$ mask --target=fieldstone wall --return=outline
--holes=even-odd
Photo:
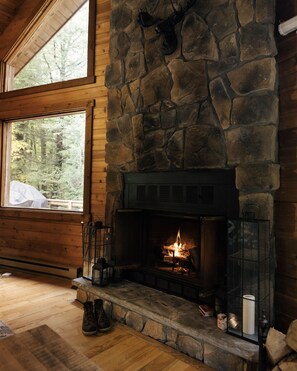
[[[174,12],[170,0],[111,0],[110,49],[111,64],[106,68],[106,84],[109,96],[108,111],[106,157],[107,165],[107,196],[106,223],[111,224],[114,211],[122,204],[122,172],[169,171],[222,168],[236,168],[236,185],[240,192],[240,211],[250,209],[256,212],[256,217],[273,220],[273,193],[279,186],[279,166],[277,162],[277,137],[278,115],[277,76],[275,57],[277,52],[274,39],[274,0],[199,0],[188,10],[183,19],[175,28],[179,44],[173,54],[165,56],[162,51],[163,36],[156,34],[154,27],[142,28],[137,21],[140,8],[147,11],[156,18],[165,19]],[[172,0],[176,9],[186,4],[186,0]]]

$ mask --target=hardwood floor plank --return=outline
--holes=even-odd
[[[151,364],[155,365],[150,369],[153,370],[163,370],[157,365],[156,364],[156,359],[160,357],[159,351],[155,349],[150,349],[146,348],[145,350],[138,355],[138,357],[134,359],[133,364],[134,365],[128,365],[124,368],[125,370],[126,371],[134,371],[135,369],[139,370],[143,370]],[[167,361],[170,360],[171,356],[166,354]]]
[[[20,344],[18,340],[17,342],[14,335],[9,338],[9,342],[5,343],[8,350],[10,354],[10,356],[7,355],[6,359],[9,359],[9,363],[11,359],[15,359],[17,361],[17,365],[14,366],[18,370],[22,369],[26,370],[39,371],[46,371],[46,368],[39,362],[38,358],[36,358],[33,354],[31,358],[27,357],[27,351],[26,347],[22,344]],[[11,366],[6,365],[7,369],[8,370],[13,370],[13,368],[8,368],[9,367],[13,367],[10,365]],[[1,348],[4,344],[4,340],[2,345],[1,343]],[[2,359],[2,351],[1,353],[1,361]]]
[[[160,355],[159,353],[157,356],[156,352],[154,352],[155,354],[154,359],[148,362],[139,369],[142,370],[148,371],[161,370],[166,370],[169,365],[172,367],[176,363],[176,359],[170,354],[166,354],[166,353]],[[134,371],[131,367],[129,371]],[[180,370],[182,371],[182,369],[178,369]]]
[[[1,359],[0,366],[0,370],[6,371],[9,370],[15,370],[22,371],[26,369],[19,363],[17,359],[12,357],[12,354],[13,356],[14,352],[9,351],[1,345],[1,340],[0,342],[0,349]]]
[[[72,289],[70,280],[16,271],[9,277],[0,279],[0,317],[17,335],[29,329],[29,333],[34,334],[34,328],[43,325],[47,325],[67,342],[73,348],[84,355],[105,371],[135,371],[139,370],[152,371],[188,371],[199,370],[203,371],[212,370],[208,366],[190,358],[169,347],[143,335],[126,326],[115,322],[109,332],[99,334],[95,336],[84,336],[81,329],[83,313],[83,306],[75,300],[76,296],[76,291]],[[10,370],[17,371],[26,369],[15,359],[12,364],[11,358],[2,353],[0,340],[0,351],[1,355],[0,370]],[[49,357],[54,357],[53,353],[48,355],[41,346],[45,339],[27,335],[22,341],[29,346],[32,341],[40,341],[40,353],[36,353],[36,358]],[[62,360],[56,359],[57,364],[64,368]],[[8,358],[10,363],[5,363]]]

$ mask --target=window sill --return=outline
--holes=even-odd
[[[83,212],[59,211],[54,210],[32,209],[16,208],[2,207],[0,210],[0,218],[18,219],[35,220],[39,220],[37,221],[44,220],[49,222],[51,221],[72,222],[79,223],[84,220],[84,216]]]

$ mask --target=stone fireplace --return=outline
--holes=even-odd
[[[171,55],[163,55],[163,36],[156,33],[154,27],[143,27],[137,22],[140,8],[157,19],[166,19],[177,9],[186,8],[187,0],[160,1],[134,0],[127,2],[120,0],[112,0],[110,31],[110,63],[106,70],[106,85],[108,89],[108,110],[106,154],[107,176],[106,223],[114,226],[118,211],[124,208],[126,177],[130,173],[144,174],[183,173],[193,174],[202,171],[233,171],[239,206],[236,217],[242,217],[244,213],[252,213],[256,219],[270,220],[270,239],[272,250],[274,246],[274,216],[273,203],[274,193],[279,187],[279,168],[277,156],[278,108],[277,74],[275,58],[277,53],[274,36],[274,2],[269,0],[213,0],[207,1],[197,0],[184,15],[182,19],[174,28],[178,41],[176,50]]]
[[[177,9],[186,8],[187,0],[111,0],[110,45],[110,63],[106,69],[106,86],[108,90],[108,109],[106,154],[107,170],[106,223],[115,227],[115,239],[121,239],[121,228],[128,231],[127,224],[119,228],[117,222],[123,209],[141,209],[143,214],[125,214],[124,221],[137,224],[118,256],[123,259],[130,257],[123,265],[139,264],[142,250],[130,250],[131,242],[138,247],[143,237],[139,223],[144,220],[146,226],[164,223],[169,246],[173,243],[172,234],[176,236],[177,228],[189,215],[200,235],[192,239],[193,245],[201,243],[201,217],[218,216],[217,211],[209,214],[189,201],[186,210],[176,210],[178,221],[174,220],[172,233],[164,218],[169,209],[141,204],[126,203],[127,179],[132,174],[142,175],[151,179],[162,178],[164,173],[175,174],[181,185],[185,177],[196,179],[199,173],[217,171],[233,172],[232,185],[238,207],[232,217],[241,217],[245,213],[253,213],[256,219],[270,220],[270,239],[272,250],[274,245],[273,206],[274,191],[279,188],[279,167],[277,159],[278,105],[277,76],[275,57],[277,53],[274,36],[274,2],[270,0],[197,0],[174,28],[178,40],[176,50],[168,56],[163,53],[163,37],[155,32],[155,27],[143,27],[138,23],[139,9],[145,10],[156,19],[166,19]],[[204,322],[196,313],[196,303],[172,295],[168,298],[164,293],[129,281],[119,288],[108,287],[98,291],[88,283],[79,281],[78,285],[82,299],[99,296],[106,300],[111,307],[112,316],[138,330],[215,367],[225,365],[223,369],[242,369],[251,363],[257,363],[257,346],[219,331],[211,318]],[[153,232],[150,243],[165,244],[166,236]],[[232,196],[225,194],[225,201],[231,203]],[[188,312],[181,312],[180,308],[188,308]]]
[[[271,235],[273,243],[273,193],[279,186],[279,167],[277,161],[278,96],[277,91],[276,50],[274,38],[274,5],[270,0],[244,1],[211,0],[205,1],[197,0],[175,27],[178,43],[175,53],[165,56],[162,51],[163,37],[155,33],[154,27],[142,28],[138,22],[138,15],[140,7],[156,18],[165,19],[174,12],[170,1],[132,1],[112,0],[110,39],[110,54],[111,62],[106,71],[106,85],[108,89],[108,112],[106,153],[107,177],[106,224],[113,224],[116,210],[123,207],[124,193],[123,173],[132,173],[198,171],[204,169],[233,169],[235,173],[235,185],[239,193],[239,216],[245,211],[253,211],[258,218],[271,220]],[[185,7],[186,0],[173,0],[174,8]]]
[[[165,19],[177,9],[184,9],[188,3],[184,0],[164,1],[132,1],[112,0],[110,39],[110,55],[111,63],[106,70],[106,85],[108,89],[108,112],[106,153],[107,177],[106,224],[114,226],[117,210],[124,208],[125,176],[130,173],[147,174],[175,173],[177,177],[187,172],[190,176],[201,171],[223,170],[235,172],[234,187],[237,191],[239,208],[235,217],[240,217],[245,213],[252,213],[256,219],[269,219],[271,227],[271,246],[274,247],[273,216],[273,193],[279,186],[279,167],[277,160],[278,98],[275,56],[277,52],[274,38],[274,5],[270,0],[244,1],[211,0],[205,1],[197,0],[175,27],[178,42],[176,50],[171,55],[163,55],[163,36],[156,33],[154,27],[143,27],[138,23],[139,9],[146,11],[156,19]],[[204,215],[197,207],[195,215]],[[191,210],[184,210],[184,214],[191,214]]]

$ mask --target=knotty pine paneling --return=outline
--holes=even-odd
[[[292,323],[292,318],[296,318],[297,308],[297,301],[296,296],[292,298],[292,293],[285,295],[281,292],[283,291],[277,289],[275,297],[275,310],[276,316],[278,323],[278,328],[284,329],[283,330],[283,332],[286,333],[285,329],[288,327],[288,323]],[[281,284],[286,285],[287,280]]]
[[[7,26],[15,15],[17,11],[20,4],[18,0],[2,0],[0,6],[0,33],[4,32],[3,31]]]
[[[279,75],[279,100],[280,104],[279,125],[279,160],[281,168],[280,177],[280,189],[276,192],[275,201],[275,223],[276,245],[276,264],[275,308],[276,324],[276,328],[286,333],[289,323],[296,318],[297,310],[297,192],[297,36],[294,32],[286,36],[277,36],[277,42],[278,54],[277,59]],[[289,0],[285,2],[277,0],[277,10],[276,25],[281,20],[286,20],[296,15],[297,9],[297,0]]]
[[[282,292],[283,295],[290,296],[292,292],[296,292],[297,288],[297,282],[295,279],[286,277],[284,278],[283,274],[282,276],[276,275],[276,287],[277,291]]]
[[[4,119],[25,116],[33,114],[43,114],[66,105],[70,107],[82,101],[94,101],[91,176],[91,214],[94,219],[104,220],[105,208],[106,173],[105,152],[105,138],[107,114],[107,91],[104,85],[105,68],[109,61],[109,32],[110,0],[97,0],[96,34],[95,65],[96,82],[83,85],[70,87],[51,91],[18,95],[9,98],[1,97],[0,112],[0,119]],[[0,255],[16,258],[23,258],[42,261],[70,266],[81,266],[82,251],[81,221],[83,216],[65,213],[51,213],[39,211],[0,209]]]
[[[73,224],[60,222],[54,222],[24,221],[21,219],[0,219],[0,256],[12,257],[13,258],[39,260],[55,264],[64,264],[71,254],[71,265],[76,266],[80,266],[81,254],[81,244],[77,237],[81,232],[81,226],[78,222]],[[10,229],[13,222],[13,230]]]

